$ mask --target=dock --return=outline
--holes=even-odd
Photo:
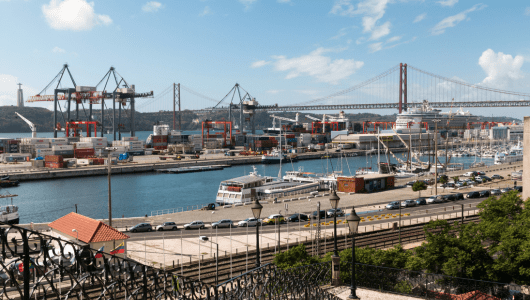
[[[208,166],[203,166],[183,167],[175,168],[161,169],[157,169],[156,172],[171,173],[175,174],[186,173],[200,172],[207,171],[223,170],[226,167],[230,167],[230,165],[212,165]]]

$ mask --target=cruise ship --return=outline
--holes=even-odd
[[[408,110],[398,114],[396,121],[396,129],[399,130],[411,128],[419,129],[421,123],[427,123],[428,129],[433,131],[435,127],[433,120],[437,119],[441,120],[438,124],[439,129],[466,129],[469,122],[477,122],[480,117],[472,115],[469,111],[465,111],[461,108],[454,112],[443,112],[439,109],[435,109],[430,106],[427,100],[424,100],[422,106],[418,107],[409,107]]]
[[[216,202],[220,205],[228,205],[251,202],[255,199],[262,199],[280,197],[302,193],[307,193],[318,190],[320,185],[319,182],[307,182],[293,181],[277,180],[273,177],[267,176],[262,176],[258,174],[255,168],[252,172],[248,175],[226,180],[221,182],[217,193]]]

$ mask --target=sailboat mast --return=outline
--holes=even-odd
[[[280,129],[280,130],[279,153],[280,165],[279,167],[278,180],[280,180],[282,176],[282,161],[283,157],[282,146],[281,140],[282,142],[282,133],[281,131],[282,127],[281,123],[281,119],[280,119],[279,123]]]
[[[378,149],[378,159],[377,164],[378,170],[378,174],[381,174],[380,165],[380,138],[379,131],[379,127],[378,125],[377,129]]]

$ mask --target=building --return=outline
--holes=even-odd
[[[19,88],[17,91],[17,107],[24,107],[23,91],[21,87],[22,84],[18,82]]]
[[[98,250],[104,247],[103,252],[108,253],[123,244],[124,249],[123,253],[117,253],[116,256],[123,257],[127,257],[127,242],[128,236],[100,221],[72,212],[52,222],[48,225],[51,229],[54,236],[67,241],[75,241],[80,244],[88,246],[92,249]]]
[[[421,146],[426,150],[429,146],[434,147],[434,132],[399,133],[399,136],[393,132],[389,133],[388,131],[379,133],[379,138],[388,148],[406,148],[402,141],[403,139],[407,144],[411,143],[414,148]],[[378,148],[378,134],[373,134],[370,133],[366,134],[344,134],[338,135],[333,138],[332,143],[336,145],[341,144],[351,144],[354,149],[365,150],[372,150]],[[438,133],[438,145],[443,141],[440,138],[440,133]],[[379,149],[384,149],[384,145],[379,145]]]
[[[352,193],[371,192],[385,190],[394,187],[394,176],[386,174],[369,174],[352,177],[337,177],[337,191],[341,192]]]

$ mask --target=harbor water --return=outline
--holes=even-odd
[[[252,169],[251,165],[230,167],[221,170],[193,173],[175,174],[159,173],[155,172],[112,176],[112,208],[114,218],[125,217],[134,217],[150,215],[152,211],[177,208],[187,208],[196,205],[214,202],[220,181],[240,176],[247,175]],[[66,179],[23,182],[17,188],[2,189],[2,194],[17,194],[12,203],[19,206],[20,218],[20,223],[39,222],[50,222],[74,210],[77,203],[78,213],[94,218],[106,218],[108,214],[108,185],[106,176],[97,176]],[[324,173],[341,170],[345,176],[354,175],[356,170],[363,167],[377,167],[377,155],[341,158],[308,160],[282,164],[283,175],[287,171],[302,169],[307,172]],[[255,166],[260,175],[273,176],[278,176],[280,165],[259,165]],[[450,162],[463,163],[467,166],[474,161],[475,157],[456,157]],[[482,160],[488,165],[494,164],[492,158]],[[2,205],[8,203],[11,199],[4,199]],[[381,161],[386,163],[386,158],[381,157]],[[146,137],[151,132],[144,132]],[[142,133],[137,134],[142,139]],[[397,157],[403,157],[400,152]]]

